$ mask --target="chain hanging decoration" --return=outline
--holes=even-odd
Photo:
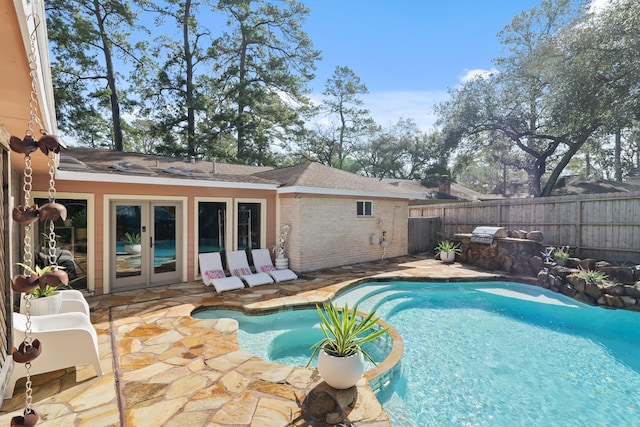
[[[26,317],[26,325],[25,336],[18,348],[12,347],[12,357],[15,363],[25,363],[26,377],[25,408],[22,415],[13,417],[10,426],[34,427],[40,418],[32,405],[32,386],[30,370],[31,364],[42,352],[41,341],[32,337],[31,320],[31,292],[39,286],[68,284],[68,275],[58,268],[56,254],[56,239],[54,222],[58,219],[66,220],[67,212],[66,208],[55,201],[55,154],[67,147],[58,135],[48,135],[38,116],[36,40],[40,19],[37,15],[29,15],[27,21],[33,17],[34,29],[30,36],[30,51],[28,55],[31,83],[29,110],[30,116],[24,138],[11,136],[9,144],[12,151],[25,155],[25,164],[23,178],[24,203],[13,209],[12,219],[24,226],[22,275],[15,276],[11,281],[12,291],[24,294]],[[49,201],[40,208],[31,202],[33,174],[31,154],[39,149],[48,157],[49,177]],[[43,275],[37,275],[32,267],[33,259],[31,239],[31,224],[38,220],[42,221],[49,220],[48,249],[48,260],[51,268]],[[34,134],[34,124],[38,124],[40,136],[36,141]]]

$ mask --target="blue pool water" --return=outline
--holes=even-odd
[[[176,261],[176,256],[175,241],[171,240],[161,241],[160,240],[155,243],[153,250],[154,250],[154,267],[159,267],[168,262]],[[118,254],[122,254],[126,253],[124,248],[128,243],[125,241],[116,241],[116,251]],[[127,258],[130,264],[139,266],[140,262],[140,256]]]
[[[399,331],[406,343],[400,373],[377,395],[395,426],[640,426],[640,313],[608,310],[584,305],[561,295],[527,285],[504,282],[458,283],[420,283],[394,282],[362,285],[337,298],[338,306],[347,301],[351,307],[357,302],[361,311],[377,309],[377,313]],[[197,317],[234,317],[240,321],[239,341],[244,349],[268,360],[303,366],[312,352],[307,348],[318,340],[319,329],[313,324],[317,314],[312,310],[286,312],[265,316],[243,316],[236,312],[216,313],[212,310],[198,313]],[[377,342],[375,360],[385,357],[389,343]]]

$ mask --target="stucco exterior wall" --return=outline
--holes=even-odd
[[[286,254],[292,269],[303,272],[373,260],[407,254],[408,242],[407,228],[408,224],[408,203],[404,200],[373,199],[344,197],[328,197],[299,195],[280,199],[280,216],[282,224],[288,223],[292,226],[287,245]],[[372,217],[360,218],[356,216],[356,204],[358,200],[368,200],[372,202]],[[388,243],[386,250],[379,244],[371,244],[371,235],[375,234],[379,239],[385,230]]]
[[[198,262],[195,246],[196,239],[195,235],[196,229],[194,222],[196,198],[225,198],[231,200],[235,216],[235,201],[239,199],[264,199],[266,203],[266,229],[264,230],[266,241],[265,247],[270,248],[275,245],[276,227],[275,223],[276,211],[276,198],[275,191],[243,189],[215,188],[211,187],[194,187],[152,184],[132,184],[57,180],[56,185],[57,191],[68,197],[75,193],[84,194],[91,194],[95,195],[93,212],[87,212],[92,217],[93,229],[88,232],[93,236],[86,242],[92,246],[94,257],[94,270],[88,274],[93,274],[93,291],[98,295],[105,293],[109,287],[104,273],[109,262],[108,255],[103,252],[104,244],[108,230],[108,218],[104,217],[105,207],[109,207],[107,197],[122,196],[128,198],[139,196],[141,200],[186,199],[186,204],[183,208],[182,217],[187,223],[187,235],[182,237],[187,240],[187,253],[182,255],[186,266],[186,281],[197,280]],[[48,177],[40,176],[34,177],[34,191],[46,191],[48,184]],[[229,225],[235,227],[235,222]]]

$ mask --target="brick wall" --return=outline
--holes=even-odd
[[[286,254],[291,268],[297,271],[309,271],[379,259],[383,257],[383,248],[380,244],[371,245],[371,235],[376,234],[379,238],[384,230],[389,244],[384,253],[385,258],[407,254],[407,246],[408,202],[399,200],[335,197],[323,197],[302,195],[298,198],[281,198],[281,222],[291,224],[291,230],[287,244]],[[356,214],[356,200],[370,200],[372,204],[372,218],[358,218]]]

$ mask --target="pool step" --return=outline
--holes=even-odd
[[[418,423],[414,420],[401,397],[397,393],[393,393],[389,399],[385,402],[384,407],[392,426],[414,427],[418,427]]]

